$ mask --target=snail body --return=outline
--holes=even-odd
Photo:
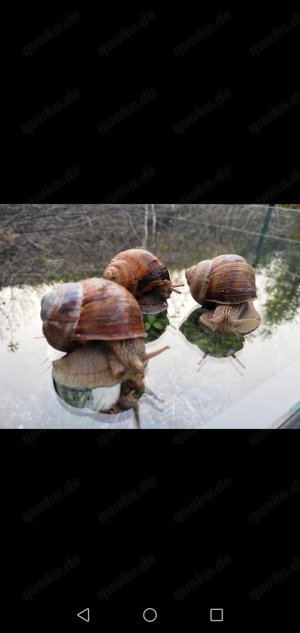
[[[168,306],[166,302],[173,291],[178,292],[175,286],[171,284],[169,272],[165,264],[153,254],[143,249],[130,249],[121,252],[113,258],[106,268],[103,274],[103,278],[118,283],[132,293],[139,303],[142,313],[157,313],[166,310]]]
[[[220,334],[230,334],[232,333],[245,335],[251,332],[259,326],[261,322],[261,317],[254,307],[253,301],[247,301],[242,303],[229,305],[219,304],[213,309],[208,311],[200,317],[201,323],[211,329],[211,330]]]
[[[75,349],[62,358],[52,362],[53,368],[53,376],[57,382],[68,387],[81,388],[111,387],[126,380],[131,375],[137,373],[143,375],[146,366],[149,359],[159,354],[163,351],[169,348],[164,348],[148,354],[146,352],[144,342],[142,338],[137,338],[120,341],[97,341],[91,342],[83,347]]]
[[[190,268],[185,273],[192,297],[201,305],[210,309],[200,317],[202,323],[216,332],[223,334],[248,334],[260,325],[261,319],[253,304],[253,300],[257,299],[254,269],[249,264],[244,257],[233,254],[224,254],[209,260],[205,260]]]

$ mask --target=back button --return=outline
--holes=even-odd
[[[88,608],[78,613],[77,616],[87,622],[91,621],[90,620],[90,609]]]

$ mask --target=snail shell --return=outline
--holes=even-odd
[[[73,283],[66,283],[61,285],[55,290],[49,292],[42,298],[41,317],[43,324],[43,333],[49,344],[57,350],[70,352],[80,345],[84,345],[90,341],[107,341],[143,338],[147,336],[143,324],[141,312],[137,302],[131,293],[121,286],[102,278],[93,278]]]
[[[215,302],[223,304],[234,304],[256,299],[255,273],[253,269],[243,257],[232,254],[225,254],[217,257],[211,260],[205,260],[188,269],[185,274],[193,297],[199,304],[203,305],[208,302]]]
[[[142,249],[129,249],[118,254],[113,258],[104,271],[103,278],[113,281],[121,285],[131,292],[138,300],[142,313],[157,313],[167,309],[168,306],[166,301],[170,296],[175,287],[171,284],[169,272],[165,264],[152,253]]]
[[[129,375],[138,373],[143,375],[145,367],[149,359],[159,354],[169,347],[165,347],[150,353],[146,353],[144,342],[142,338],[136,338],[119,341],[95,341],[72,351],[62,358],[52,362],[53,368],[53,376],[57,382],[68,387],[79,388],[83,388],[110,387],[126,380]]]

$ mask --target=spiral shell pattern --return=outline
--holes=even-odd
[[[252,300],[257,298],[255,279],[255,273],[253,269],[243,257],[232,254],[226,254],[217,257],[211,260],[205,260],[190,268],[186,272],[187,281],[190,287],[190,291],[195,301],[202,305],[209,302],[215,302],[223,304],[234,304]]]

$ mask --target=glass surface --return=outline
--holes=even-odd
[[[52,361],[65,355],[50,347],[43,336],[40,315],[40,303],[43,295],[61,283],[102,276],[105,267],[118,252],[131,248],[144,248],[156,254],[168,267],[173,284],[184,284],[180,294],[173,292],[168,302],[168,313],[152,318],[146,328],[151,342],[145,341],[148,352],[167,345],[171,348],[149,361],[145,376],[145,391],[138,400],[139,428],[170,428],[195,429],[209,427],[220,418],[219,428],[231,427],[232,421],[237,427],[257,428],[274,425],[299,400],[292,388],[292,368],[299,372],[300,338],[300,211],[296,209],[248,205],[0,205],[0,256],[1,260],[0,329],[1,427],[37,429],[58,428],[97,428],[110,429],[137,428],[136,414],[132,408],[110,415],[97,412],[87,406],[79,409],[61,400],[53,384]],[[207,341],[204,351],[184,336],[184,324],[190,313],[200,307],[191,296],[185,277],[186,269],[202,260],[211,259],[224,253],[233,253],[243,256],[255,270],[258,297],[254,304],[262,319],[260,327],[245,337],[244,341],[228,356],[203,355],[213,349]],[[270,415],[263,423],[266,398],[269,399]],[[272,411],[272,393],[279,403]],[[155,329],[160,337],[152,341]],[[253,405],[253,417],[248,417]]]

